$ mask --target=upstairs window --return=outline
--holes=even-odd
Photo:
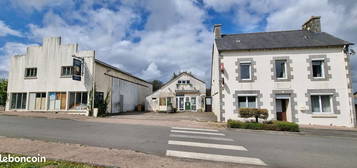
[[[285,79],[287,78],[286,73],[286,60],[276,60],[275,62],[276,78],[279,79]]]
[[[190,84],[190,80],[187,80],[186,83],[189,84]]]
[[[312,65],[313,77],[316,78],[324,78],[324,60],[314,60],[312,61]]]
[[[65,66],[61,67],[61,76],[64,77],[71,77],[73,74],[73,67],[71,66]]]
[[[181,84],[181,80],[178,80],[178,84]]]
[[[240,63],[240,72],[241,80],[250,80],[251,78],[251,63]]]
[[[37,68],[26,68],[25,71],[25,76],[26,78],[30,78],[37,77]]]

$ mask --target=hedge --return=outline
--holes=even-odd
[[[264,130],[285,131],[294,132],[299,132],[299,128],[298,124],[289,122],[281,121],[272,121],[260,123],[252,122],[245,122],[234,120],[228,120],[227,125],[228,128],[240,128],[245,129]]]

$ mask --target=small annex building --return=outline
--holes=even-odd
[[[190,73],[182,72],[172,79],[163,85],[160,89],[156,91],[152,94],[146,97],[146,102],[145,106],[147,111],[158,111],[156,112],[163,111],[167,112],[174,111],[188,111],[197,112],[197,111],[201,112],[205,111],[205,107],[206,87],[205,82],[197,78]]]

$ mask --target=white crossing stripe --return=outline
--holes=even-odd
[[[215,161],[228,162],[235,163],[246,164],[259,165],[266,166],[266,164],[261,160],[257,158],[245,157],[231,156],[223,155],[209,154],[192,152],[178,151],[171,150],[167,150],[166,154],[167,156],[171,156],[185,158],[197,159]]]
[[[219,133],[207,132],[190,131],[176,130],[171,130],[171,132],[178,133],[182,133],[195,134],[199,134],[210,135],[225,136],[223,133]]]
[[[200,139],[214,140],[221,141],[235,141],[232,139],[226,138],[216,137],[200,136],[192,135],[188,135],[174,134],[170,134],[170,137],[185,138]]]
[[[172,127],[172,129],[186,130],[201,131],[217,132],[218,132],[218,130],[208,129],[194,128],[180,127]]]
[[[212,148],[221,149],[236,150],[243,151],[247,151],[247,149],[246,148],[242,146],[230,145],[217,144],[207,143],[192,142],[184,141],[179,141],[169,140],[168,144],[171,145],[177,145],[186,146],[197,147]]]

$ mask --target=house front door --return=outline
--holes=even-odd
[[[191,110],[191,108],[190,97],[185,97],[185,110]]]
[[[184,110],[184,97],[179,97],[178,100],[178,108],[180,111]]]
[[[276,99],[276,110],[277,120],[280,121],[287,121],[287,114],[286,116],[289,100],[290,99]]]

